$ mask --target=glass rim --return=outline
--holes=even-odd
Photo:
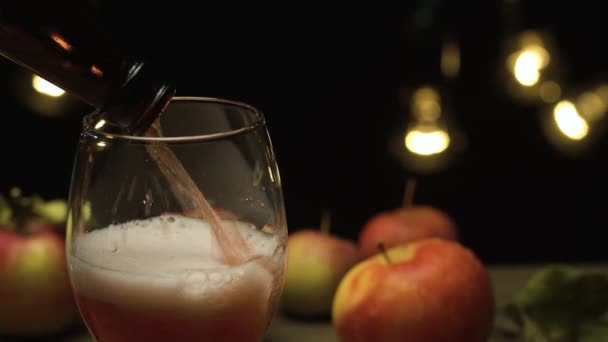
[[[255,117],[254,121],[241,127],[216,133],[198,134],[193,135],[153,137],[140,135],[133,135],[117,133],[112,133],[98,129],[92,121],[93,117],[100,113],[96,111],[87,114],[83,119],[83,128],[85,132],[110,139],[148,143],[155,143],[159,142],[166,143],[195,142],[216,140],[243,134],[247,133],[254,130],[265,122],[264,114],[255,107],[244,102],[214,97],[188,96],[174,96],[169,103],[169,105],[176,102],[202,102],[236,106],[242,109],[250,110]]]

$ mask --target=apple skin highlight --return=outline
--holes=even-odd
[[[388,263],[386,256],[379,254],[360,263],[347,273],[338,287],[332,309],[332,322],[340,341],[346,342],[367,341],[452,342],[456,341],[485,342],[491,334],[495,311],[494,299],[489,276],[481,263],[471,251],[458,243],[442,239],[432,238],[387,249]]]

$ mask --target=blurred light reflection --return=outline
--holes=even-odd
[[[577,109],[573,103],[569,101],[563,100],[558,103],[554,108],[553,113],[554,119],[560,131],[567,137],[574,140],[580,140],[587,136],[589,130],[589,126],[586,120],[581,117]]]
[[[444,151],[448,148],[450,142],[450,138],[447,132],[439,127],[429,126],[419,126],[411,129],[406,133],[405,140],[405,145],[408,150],[416,154],[425,156],[438,154]]]
[[[65,94],[65,91],[48,81],[44,79],[37,75],[33,75],[32,80],[32,87],[38,92],[45,95],[52,97],[59,97]]]

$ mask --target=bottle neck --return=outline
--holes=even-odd
[[[174,94],[174,87],[166,81],[159,69],[150,62],[143,62],[126,51],[111,37],[101,24],[98,11],[88,5],[86,0],[63,0],[58,2],[32,1],[10,1],[0,6],[0,54],[19,65],[35,73],[94,107],[103,114],[106,121],[131,134],[140,132],[144,126],[150,124]]]
[[[105,92],[106,98],[104,104],[98,107],[97,120],[103,119],[119,133],[134,134],[143,134],[163,110],[175,94],[175,86],[159,76],[163,74],[153,64],[149,63],[138,62],[133,64],[123,83],[110,88]],[[106,126],[106,130],[111,129]]]

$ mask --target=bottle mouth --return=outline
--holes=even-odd
[[[265,123],[265,119],[263,113],[251,105],[238,101],[209,97],[174,96],[160,118],[160,127],[162,131],[162,136],[156,136],[127,134],[117,130],[115,126],[103,119],[103,113],[95,111],[86,115],[83,120],[83,130],[87,133],[102,138],[147,143],[183,143],[216,140],[244,134],[254,130]]]

